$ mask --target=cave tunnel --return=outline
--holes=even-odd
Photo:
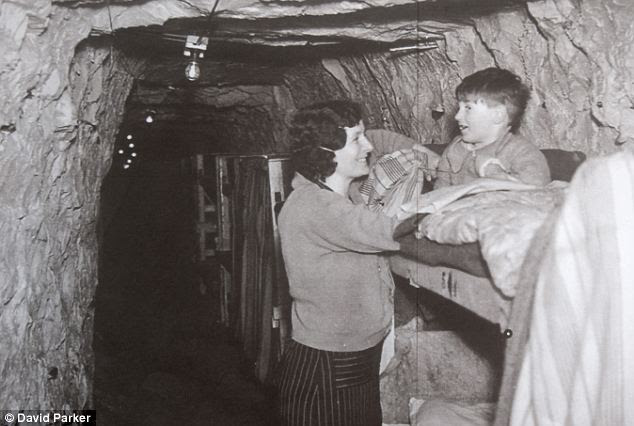
[[[197,158],[205,158],[210,187],[216,188],[213,159],[218,156],[271,156],[288,154],[288,125],[296,109],[317,101],[346,98],[363,104],[368,129],[388,129],[425,144],[448,143],[458,132],[454,117],[457,106],[454,91],[462,78],[484,67],[511,69],[532,88],[522,130],[539,148],[574,150],[595,158],[632,145],[634,33],[629,22],[634,15],[634,6],[613,1],[573,0],[312,1],[40,0],[29,5],[0,1],[0,27],[5,60],[1,66],[0,163],[4,175],[0,195],[0,227],[3,231],[0,321],[1,409],[46,410],[97,409],[98,424],[167,424],[187,417],[190,424],[273,424],[271,386],[254,378],[253,363],[220,316],[219,258],[200,259],[196,228]],[[436,324],[438,332],[421,339],[433,368],[409,374],[406,369],[381,387],[391,401],[384,409],[384,423],[408,423],[406,393],[466,400],[494,401],[499,387],[501,342],[495,328],[439,301],[421,308],[419,300],[433,298],[398,282],[396,325],[405,325],[414,316],[450,316],[450,324]],[[198,73],[185,68],[197,57]],[[422,318],[433,331],[435,319]]]

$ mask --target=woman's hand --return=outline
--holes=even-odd
[[[422,163],[421,168],[427,181],[430,181],[436,178],[437,174],[437,167],[440,160],[440,156],[427,148],[420,144],[414,144],[412,148],[414,152]]]

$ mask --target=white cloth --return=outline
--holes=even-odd
[[[523,357],[511,413],[511,425],[634,425],[634,153],[622,152],[610,156],[588,161],[580,166],[570,186],[539,268],[528,342]]]
[[[397,217],[400,221],[416,213],[434,213],[439,211],[453,202],[468,195],[492,191],[507,191],[512,190],[516,191],[537,189],[537,186],[514,181],[485,178],[478,178],[466,184],[455,185],[437,189],[418,196],[402,205]]]

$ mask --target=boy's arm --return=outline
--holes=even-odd
[[[434,184],[434,190],[452,185],[451,177],[453,173],[452,171],[451,162],[458,163],[464,160],[464,152],[460,147],[461,137],[457,135],[446,147],[443,152],[436,168],[436,174],[437,172],[436,180]]]
[[[539,149],[528,141],[523,140],[508,146],[495,156],[478,155],[475,165],[478,176],[483,177],[515,181],[538,186],[544,186],[550,182],[550,171],[545,157]]]
[[[434,183],[434,189],[437,189],[449,186],[451,185],[449,169],[450,171],[450,165],[448,159],[447,152],[450,146],[442,153],[437,169],[437,175],[436,180]]]
[[[551,181],[550,172],[545,156],[539,149],[532,145],[526,145],[515,154],[512,160],[510,167],[509,174],[513,177],[524,183],[542,186],[546,185]]]

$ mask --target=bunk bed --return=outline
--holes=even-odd
[[[415,225],[422,217],[414,217],[400,225],[395,237],[401,242],[402,249],[400,253],[392,256],[390,262],[393,273],[407,279],[411,285],[429,290],[461,306],[487,320],[498,324],[505,333],[510,333],[507,327],[513,296],[506,294],[493,284],[491,274],[485,261],[479,243],[473,243],[457,245],[437,243],[427,238],[417,238],[414,234]],[[543,149],[551,171],[552,180],[569,181],[578,165],[585,160],[585,155],[578,151],[567,151],[556,149]],[[438,153],[442,152],[444,145],[426,145],[426,147]]]

